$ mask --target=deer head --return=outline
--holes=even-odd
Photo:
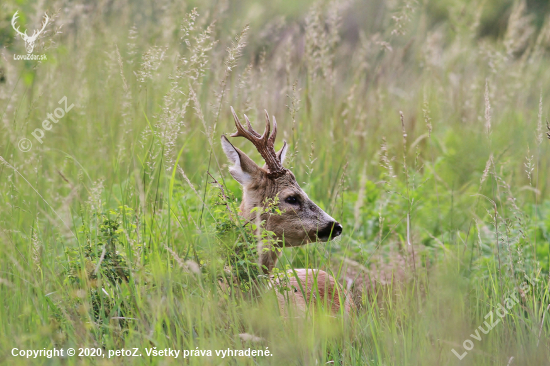
[[[284,160],[289,147],[285,141],[280,151],[275,152],[274,144],[277,133],[277,123],[273,116],[273,131],[270,135],[271,127],[269,116],[266,110],[266,126],[263,134],[259,135],[252,127],[248,117],[244,115],[248,127],[244,128],[232,107],[231,107],[237,130],[231,137],[244,137],[252,142],[266,163],[263,167],[259,166],[243,152],[231,144],[224,135],[221,139],[222,147],[229,160],[233,164],[230,168],[230,173],[243,187],[243,197],[241,205],[241,212],[244,217],[250,220],[255,220],[255,214],[251,211],[256,207],[263,207],[268,200],[278,199],[278,207],[283,214],[262,213],[261,218],[265,223],[266,229],[275,233],[278,239],[283,240],[286,246],[298,246],[316,241],[327,242],[342,233],[342,226],[313,202],[300,187],[291,171],[283,167]],[[270,272],[277,262],[278,256],[278,251],[267,251],[260,254],[260,262],[266,272]]]
[[[25,43],[25,46],[27,53],[32,53],[34,48],[34,44],[38,37],[44,30],[49,21],[49,17],[45,13],[42,27],[39,31],[35,30],[32,35],[28,37],[26,29],[24,33],[19,31],[19,27],[15,25],[18,18],[18,12],[17,10],[12,19],[11,23],[14,30],[21,36]]]

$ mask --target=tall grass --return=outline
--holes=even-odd
[[[548,363],[550,355],[548,305],[550,202],[547,198],[549,154],[546,123],[548,108],[550,17],[525,2],[469,1],[403,1],[251,2],[208,1],[183,3],[168,1],[75,2],[62,1],[12,2],[0,3],[0,187],[0,364],[181,364],[181,358],[147,356],[144,349],[211,350],[214,356],[188,356],[186,364],[248,364],[305,365],[332,363],[343,365],[532,365]],[[278,268],[319,268],[331,272],[353,295],[358,311],[349,318],[314,311],[303,318],[281,318],[273,290],[263,289],[261,296],[240,296],[253,290],[224,291],[223,278],[240,268],[249,275],[257,259],[234,255],[256,239],[246,236],[236,213],[241,189],[228,173],[218,136],[234,131],[229,105],[260,126],[264,108],[278,118],[280,147],[284,138],[291,145],[287,164],[310,197],[345,227],[340,240],[284,250]],[[12,349],[47,349],[94,347],[103,351],[139,348],[141,357],[72,357],[28,359],[12,356]],[[17,9],[30,34],[46,11],[52,19],[33,53],[48,55],[45,62],[14,60],[13,54],[24,54],[24,44],[11,29],[10,20]],[[519,300],[491,331],[476,340],[471,336],[511,294]],[[220,358],[214,350],[268,349],[273,356]],[[47,130],[41,124],[64,97],[75,106]],[[259,162],[260,157],[250,144],[235,139],[236,145]],[[23,137],[33,142],[31,150],[23,153],[17,145]],[[31,134],[42,128],[42,144]],[[523,287],[527,277],[537,286]],[[465,351],[468,338],[475,347]]]

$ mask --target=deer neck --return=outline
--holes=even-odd
[[[280,256],[280,252],[279,252],[278,248],[272,246],[267,250],[263,250],[259,255],[259,263],[264,273],[264,274],[268,274],[272,272],[273,268],[275,267]]]
[[[275,190],[277,185],[271,180],[264,178],[251,187],[246,187],[243,191],[243,197],[240,207],[241,215],[246,218],[250,222],[254,222],[268,219],[268,214],[264,213],[257,217],[258,212],[251,212],[256,207],[262,207],[266,198]],[[259,258],[259,263],[265,275],[268,274],[274,269],[280,256],[280,253],[276,245],[268,242],[268,246],[260,249]]]

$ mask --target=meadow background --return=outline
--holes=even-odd
[[[273,357],[191,357],[182,362],[195,365],[421,365],[542,365],[550,362],[549,276],[550,202],[548,195],[550,144],[546,135],[550,88],[550,5],[543,0],[294,1],[11,1],[0,3],[0,364],[122,364],[127,365],[183,363],[169,357],[77,357],[29,360],[11,356],[12,349],[89,348],[108,350],[152,347],[184,350],[269,349]],[[352,294],[358,310],[353,319],[313,312],[304,319],[283,319],[278,312],[272,290],[259,297],[246,295],[247,290],[223,292],[220,279],[231,274],[254,276],[254,237],[239,236],[234,214],[240,199],[240,186],[230,178],[219,135],[235,131],[229,108],[247,114],[261,130],[264,108],[278,119],[280,147],[284,138],[291,146],[287,163],[308,195],[345,227],[339,240],[284,250],[279,268],[321,268],[333,274]],[[20,29],[37,29],[45,11],[51,19],[33,54],[46,54],[46,62],[14,60],[14,54],[25,54],[24,44],[9,24],[18,9]],[[520,300],[480,342],[470,336],[511,293]],[[37,142],[31,135],[64,96],[74,107]],[[231,141],[259,162],[261,157],[241,138]],[[450,350],[462,355],[466,338],[475,345],[461,361]],[[32,150],[23,153],[17,145],[23,137],[32,141]],[[537,285],[528,291],[521,287],[526,275]]]

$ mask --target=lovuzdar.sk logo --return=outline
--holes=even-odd
[[[23,32],[19,31],[19,26],[16,24],[19,17],[17,10],[12,19],[11,24],[13,28],[16,32],[22,38],[25,43],[25,47],[28,54],[26,55],[14,55],[14,60],[45,60],[47,55],[31,55],[34,49],[35,43],[39,36],[39,35],[43,33],[49,21],[49,17],[46,13],[44,16],[41,30],[34,30],[32,35],[30,37],[27,33],[27,29]]]

